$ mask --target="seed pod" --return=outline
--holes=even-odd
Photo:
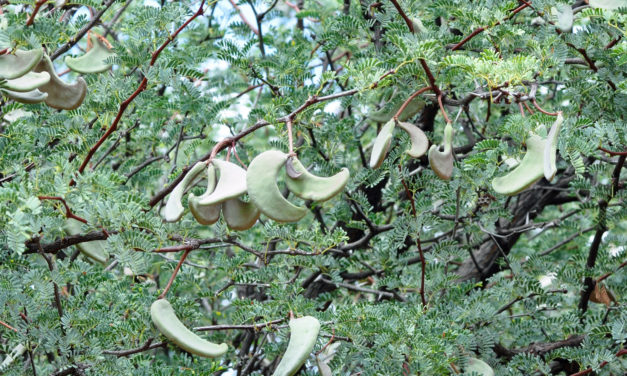
[[[101,264],[106,264],[108,260],[108,255],[106,251],[106,241],[102,240],[96,240],[94,241],[85,242],[77,244],[77,247],[81,253],[82,253],[90,259],[97,262]],[[68,218],[64,227],[65,231],[70,235],[77,235],[81,233],[81,222],[73,218]]]
[[[410,123],[406,122],[398,122],[397,125],[403,130],[408,133],[411,143],[411,148],[405,152],[413,158],[418,158],[425,154],[428,150],[429,142],[428,138],[422,130],[416,126]]]
[[[311,352],[316,342],[320,327],[319,321],[315,318],[311,316],[304,317],[290,320],[289,324],[290,330],[290,338],[287,349],[272,376],[291,376],[295,374],[304,363]]]
[[[48,94],[45,103],[52,108],[59,109],[72,110],[77,108],[82,104],[87,92],[87,85],[84,79],[79,77],[74,84],[67,84],[59,78],[55,71],[54,66],[48,55],[44,55],[40,62],[33,70],[35,72],[47,72],[50,76],[50,81],[46,84],[40,87],[39,90]]]
[[[283,197],[277,184],[277,177],[280,169],[284,166],[287,159],[287,154],[274,150],[269,150],[258,155],[251,161],[246,174],[246,183],[251,201],[261,212],[273,220],[280,222],[295,222],[301,219],[307,212],[306,208],[296,206]]]
[[[215,158],[212,162],[220,173],[219,179],[213,191],[209,194],[206,193],[198,197],[198,205],[203,206],[218,204],[230,199],[243,195],[246,191],[246,171],[237,165],[233,163],[216,159]]]
[[[468,364],[465,368],[464,371],[465,374],[469,374],[473,372],[478,374],[482,376],[494,376],[494,372],[492,368],[485,362],[479,359],[475,358],[469,358]]]
[[[557,138],[559,131],[564,119],[561,110],[558,114],[556,119],[550,130],[546,140],[543,159],[544,161],[544,175],[547,181],[551,181],[557,172],[556,163],[557,142]]]
[[[375,169],[381,166],[389,150],[391,144],[394,127],[394,121],[390,120],[382,127],[380,131],[375,140],[374,144],[372,148],[371,156],[369,164],[371,168]]]
[[[20,50],[16,50],[13,54],[9,53],[0,56],[0,77],[8,80],[20,77],[31,71],[36,64],[39,63],[43,55],[43,49],[41,48],[26,51]]]
[[[43,102],[47,98],[48,94],[35,89],[35,90],[27,92],[18,92],[6,90],[1,91],[9,98],[17,102],[28,104],[34,104]]]
[[[450,180],[453,171],[454,161],[452,145],[453,131],[452,125],[449,122],[444,129],[443,151],[439,151],[439,146],[433,145],[430,147],[428,155],[430,165],[435,174],[443,180]]]
[[[81,56],[77,57],[66,57],[65,60],[66,65],[72,70],[82,74],[99,73],[104,72],[110,69],[112,65],[104,62],[110,57],[115,56],[115,55],[96,34],[92,34],[90,38],[93,47],[88,52]]]
[[[219,220],[222,204],[204,205],[199,205],[198,201],[198,197],[190,193],[188,200],[189,207],[192,214],[199,223],[205,225],[211,225]],[[216,183],[216,177],[214,165],[210,164],[207,168],[207,187],[204,195],[209,195],[214,191]]]
[[[151,306],[151,318],[155,326],[164,336],[182,349],[196,355],[206,357],[219,357],[227,353],[228,347],[225,343],[217,344],[204,340],[189,330],[177,317],[170,303],[164,299],[158,299]]]
[[[200,174],[206,166],[205,162],[197,162],[171,192],[161,214],[166,222],[176,222],[182,217],[184,210],[181,200],[186,189],[196,176]]]
[[[544,171],[544,154],[546,142],[542,138],[535,134],[530,134],[527,140],[527,152],[518,166],[507,174],[493,179],[492,184],[494,190],[498,193],[513,196],[529,187],[542,178]]]
[[[238,198],[234,198],[226,201],[222,204],[222,211],[225,222],[230,229],[240,231],[249,229],[256,223],[260,215],[260,212],[255,205],[249,202],[245,202]]]
[[[50,81],[50,75],[46,72],[37,73],[35,72],[29,72],[15,79],[5,81],[4,83],[0,84],[1,88],[17,92],[29,92],[34,90],[46,84]]]
[[[624,0],[588,0],[589,5],[593,8],[609,9],[612,10],[617,9],[621,7],[627,7],[627,2]]]
[[[290,157],[285,165],[291,161],[292,168],[297,172],[298,178],[293,178],[286,174],[286,185],[289,190],[297,196],[305,199],[319,202],[328,200],[341,192],[347,183],[350,175],[348,169],[344,168],[336,174],[330,177],[320,177],[309,173],[299,160],[295,157]]]

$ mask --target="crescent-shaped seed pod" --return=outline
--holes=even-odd
[[[413,158],[418,158],[422,156],[427,152],[429,145],[429,141],[427,137],[423,131],[419,128],[411,123],[405,122],[398,122],[397,125],[409,135],[411,143],[411,148],[405,152]]]
[[[291,319],[289,323],[290,331],[290,338],[287,349],[272,376],[291,376],[295,374],[304,363],[311,352],[316,342],[320,328],[320,324],[318,320],[311,316],[307,316],[297,319]]]
[[[233,230],[240,231],[246,230],[252,227],[257,221],[260,215],[260,212],[254,204],[250,202],[245,202],[238,198],[234,198],[226,201],[222,204],[222,211],[224,219],[228,227]]]
[[[8,80],[1,84],[0,85],[3,89],[5,89],[16,92],[29,92],[34,90],[46,84],[50,81],[50,75],[46,72],[29,72],[24,75],[12,80]]]
[[[371,168],[375,169],[381,166],[389,150],[391,144],[394,127],[395,125],[393,120],[390,120],[382,127],[374,142],[372,149],[369,165]]]
[[[560,111],[548,134],[544,150],[544,154],[543,158],[544,162],[544,175],[547,181],[551,181],[555,175],[557,171],[556,164],[557,142],[557,138],[562,124],[564,120],[563,116],[561,111]]]
[[[212,225],[219,220],[222,204],[204,205],[199,205],[198,201],[198,197],[190,193],[188,200],[190,210],[195,219],[201,224],[206,225]],[[216,175],[214,166],[211,163],[207,168],[207,187],[204,195],[209,195],[214,191],[216,184]]]
[[[297,196],[301,198],[318,202],[325,201],[330,199],[342,191],[349,179],[350,174],[347,168],[343,168],[339,173],[329,177],[320,177],[309,173],[299,160],[295,157],[289,157],[286,164],[291,162],[291,167],[296,173],[297,177],[293,178],[286,174],[286,185],[288,189]]]
[[[503,176],[494,178],[492,182],[493,189],[498,193],[512,196],[520,192],[529,187],[542,178],[544,174],[544,154],[546,141],[536,134],[531,133],[526,142],[527,146],[527,152],[518,166],[513,170]]]
[[[482,376],[494,376],[494,372],[492,368],[485,362],[479,359],[475,358],[469,358],[468,364],[464,369],[464,374],[469,374],[473,372],[478,374]]]
[[[182,217],[184,210],[181,200],[186,189],[196,176],[200,174],[206,166],[205,162],[197,162],[171,192],[165,205],[161,213],[166,222],[176,222]]]
[[[199,356],[215,358],[223,355],[227,352],[228,347],[225,343],[217,344],[204,340],[189,330],[177,317],[170,303],[164,299],[158,299],[150,306],[151,318],[156,328],[167,338],[182,349],[188,352]]]
[[[246,174],[246,182],[248,189],[248,193],[252,203],[265,215],[274,220],[280,222],[295,222],[304,217],[307,212],[306,208],[296,206],[283,197],[277,184],[277,179],[280,169],[284,166],[288,156],[282,152],[274,150],[269,150],[258,155],[251,161]]]
[[[72,70],[84,74],[99,73],[104,72],[110,69],[112,65],[105,62],[109,57],[116,56],[103,41],[95,34],[91,34],[90,39],[92,44],[92,48],[82,56],[76,57],[71,57],[69,56],[65,58],[65,64]]]
[[[34,104],[44,102],[48,95],[36,89],[28,92],[19,92],[6,90],[2,90],[2,93],[11,99],[17,102],[28,104]]]
[[[77,108],[82,104],[87,92],[87,84],[83,78],[80,76],[74,84],[67,84],[57,75],[53,64],[48,55],[44,55],[42,59],[33,70],[35,72],[47,72],[50,76],[50,81],[46,84],[39,87],[39,90],[48,94],[45,103],[49,106],[56,109],[72,110]]]
[[[443,151],[440,151],[438,145],[432,145],[429,150],[428,156],[430,165],[435,174],[443,180],[450,180],[453,171],[454,161],[452,142],[454,132],[451,124],[449,122],[444,129]]]
[[[41,48],[25,51],[19,49],[12,53],[0,55],[0,77],[8,80],[20,77],[32,70],[34,66],[38,64],[42,58],[43,54],[43,49]]]
[[[218,204],[230,199],[238,197],[246,193],[246,171],[239,166],[233,163],[217,159],[215,159],[211,162],[216,167],[220,174],[220,175],[214,190],[210,194],[205,193],[197,198],[197,202],[199,206],[204,206]]]

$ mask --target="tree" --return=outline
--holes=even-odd
[[[311,1],[42,1],[2,2],[0,29],[1,122],[0,131],[0,350],[6,375],[171,375],[176,374],[271,375],[290,340],[289,317],[314,316],[321,324],[320,333],[299,375],[397,375],[467,374],[482,360],[496,375],[623,375],[625,368],[627,210],[623,169],[627,152],[627,4],[622,0],[558,1]],[[286,190],[283,171],[277,185],[292,204],[307,208],[307,215],[293,223],[279,223],[263,215],[249,230],[233,231],[222,220],[201,226],[189,212],[190,197],[203,195],[209,180],[189,172],[197,162],[227,160],[245,167],[269,149],[293,154],[313,175],[330,176],[346,167],[351,175],[347,185],[333,198],[325,202],[300,199]],[[229,345],[227,354],[210,360],[185,351],[159,332],[151,319],[150,306],[159,297],[167,297],[180,321],[204,339]],[[166,223],[162,217],[165,204],[187,175],[182,219]],[[445,180],[449,157],[441,152],[446,124],[451,123],[454,166],[450,180]],[[10,74],[24,67],[24,61],[34,61],[31,74],[18,83]],[[429,154],[418,142],[423,132],[433,146]],[[416,159],[404,151],[413,146],[424,149]],[[556,149],[556,174],[552,177],[550,159]],[[34,85],[40,92],[15,93]],[[45,70],[45,55],[50,57],[53,70]],[[298,167],[289,159],[288,174]],[[83,78],[88,92],[80,98]]]

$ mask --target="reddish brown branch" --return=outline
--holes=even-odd
[[[616,270],[607,273],[603,275],[596,280],[596,283],[598,283],[606,279],[619,270],[626,266],[627,266],[627,261],[623,261],[616,269]]]
[[[249,27],[252,32],[258,36],[259,36],[259,32],[255,26],[249,21],[248,21],[241,10],[233,0],[229,0],[229,1],[236,11],[238,12],[239,16],[244,23]]]
[[[170,253],[182,251],[190,251],[196,249],[200,247],[200,243],[196,241],[189,244],[165,247],[153,250],[150,252],[157,253]]]
[[[437,96],[439,107],[445,120],[447,124],[451,122],[448,116],[445,111],[442,100],[442,96],[441,94]]]
[[[411,95],[402,105],[399,109],[394,116],[394,119],[397,120],[400,115],[405,109],[412,100],[419,95],[427,91],[432,89],[430,86],[429,87],[425,87],[418,90]]]
[[[592,368],[588,368],[584,370],[570,375],[571,376],[580,376],[594,372]],[[622,349],[616,353],[616,357],[621,357],[619,356],[627,355],[627,349]],[[603,362],[599,364],[599,368],[602,368],[606,366],[609,362],[607,361],[603,361]]]
[[[617,152],[606,149],[602,147],[598,147],[598,149],[611,155],[612,156],[623,156],[627,155],[627,151],[621,152]]]
[[[0,325],[1,325],[7,328],[16,332],[18,331],[17,329],[4,322],[0,320]]]
[[[183,263],[187,257],[190,251],[191,250],[185,250],[174,270],[163,292],[159,295],[158,299],[164,299],[167,293],[171,287]]]
[[[403,10],[397,0],[390,0],[397,10],[407,25],[409,29],[412,33],[414,32],[414,28],[413,23],[408,17]]]
[[[65,208],[66,212],[66,214],[65,214],[67,218],[72,218],[86,224],[89,222],[87,220],[81,217],[74,214],[68,205],[66,201],[62,197],[54,196],[38,196],[39,201],[40,200],[57,200],[62,202]]]
[[[556,116],[559,114],[557,113],[553,113],[546,111],[540,107],[537,103],[536,99],[534,98],[532,98],[532,103],[536,109],[542,113],[551,116]]]
[[[38,0],[35,5],[32,13],[26,22],[26,26],[30,26],[33,24],[35,17],[39,11],[42,5],[43,6],[46,2],[48,0]]]
[[[129,104],[142,92],[147,88],[148,79],[144,76],[139,86],[126,100],[121,103],[117,114],[109,128],[98,141],[89,151],[87,155],[78,170],[79,173],[82,173],[97,150],[117,128],[120,120]],[[167,40],[156,50],[152,54],[149,66],[152,67],[163,50],[177,37],[179,33],[195,19],[203,14],[204,12],[203,8],[206,0],[202,0],[202,1],[197,11],[178,28],[172,35],[168,36]],[[74,179],[72,179],[69,185],[74,185],[75,183]]]
[[[507,17],[500,21],[497,21],[494,25],[490,26],[486,26],[480,27],[476,29],[470,34],[466,37],[461,40],[461,41],[451,48],[453,52],[454,51],[460,48],[470,40],[477,35],[489,28],[499,25],[504,21],[511,19],[515,15],[527,7],[528,7],[532,4],[525,2],[525,3],[512,11]]]

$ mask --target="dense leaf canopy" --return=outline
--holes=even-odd
[[[482,360],[498,375],[623,375],[627,365],[627,212],[624,167],[627,152],[627,3],[624,0],[155,0],[0,1],[0,372],[9,375],[272,375],[289,341],[289,317],[313,316],[320,322],[320,334],[299,375],[467,375]],[[312,175],[330,176],[347,167],[349,182],[337,196],[327,201],[302,200],[287,191],[284,172],[279,173],[278,189],[289,202],[308,209],[302,220],[280,224],[264,214],[250,230],[234,231],[222,220],[201,226],[189,211],[189,195],[201,196],[206,190],[206,178],[187,180],[198,183],[182,192],[184,211],[179,221],[164,222],[161,212],[172,191],[197,162],[217,158],[247,167],[256,156],[268,150],[293,151]],[[408,152],[411,140],[400,126],[387,126],[392,132],[389,150],[378,168],[370,168],[372,148],[385,152],[385,142],[375,147],[375,137],[394,116],[421,129],[434,146],[431,156],[441,152],[447,122],[452,126],[454,164],[450,181],[435,173],[426,154],[414,159]],[[204,339],[228,345],[227,354],[213,359],[191,355],[159,332],[151,320],[150,304],[166,295],[181,322]],[[8,78],[18,52],[43,48],[53,63],[50,82],[24,100],[23,94],[5,90],[21,83]],[[513,195],[504,195],[492,183],[524,160],[528,145],[550,145],[550,131],[559,112],[564,120],[556,135],[556,173],[549,182],[541,171],[548,156],[536,155],[538,165],[505,182]],[[81,79],[88,85],[85,99],[73,110],[55,95],[80,96]],[[85,74],[67,70],[66,61],[81,62],[83,69],[103,72]],[[95,244],[104,264],[79,251]],[[89,56],[105,56],[90,66]],[[43,59],[34,71],[45,72]]]

